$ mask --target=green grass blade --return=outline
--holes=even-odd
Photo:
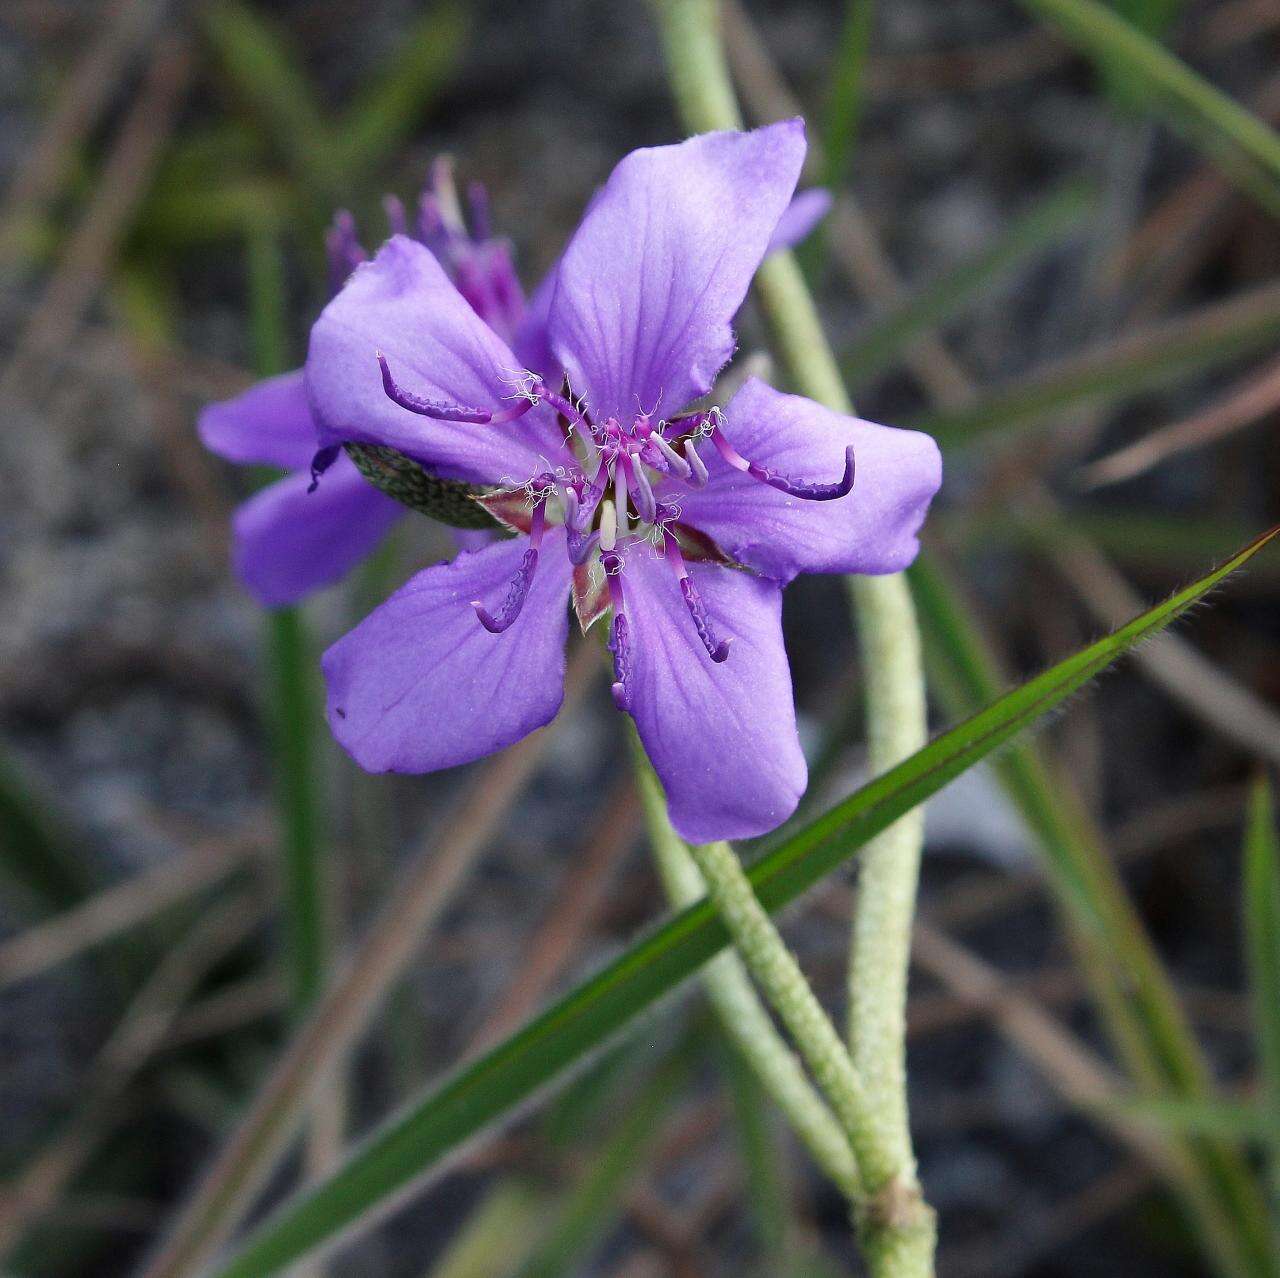
[[[663,1119],[689,1069],[690,1055],[687,1044],[661,1065],[626,1104],[623,1112],[614,1119],[614,1129],[604,1146],[592,1152],[588,1172],[559,1208],[548,1233],[517,1272],[517,1278],[554,1278],[575,1272],[606,1233],[618,1213],[621,1196],[633,1180],[660,1133]]]
[[[311,193],[337,203],[345,184],[343,174],[324,113],[317,102],[310,83],[280,35],[251,8],[234,0],[222,0],[204,10],[203,31],[221,73],[286,165]]]
[[[468,28],[468,10],[455,0],[445,0],[432,6],[397,43],[395,54],[375,82],[346,111],[334,138],[339,165],[349,173],[353,185],[383,165],[412,133],[427,107],[442,91],[457,68]]]
[[[994,283],[1032,255],[1056,243],[1097,205],[1095,189],[1084,181],[1066,183],[1012,223],[992,247],[960,264],[893,312],[868,327],[842,361],[843,372],[856,390],[857,384],[884,370],[914,339],[956,317],[967,306],[971,305]]]
[[[1023,7],[1053,24],[1107,75],[1123,75],[1133,89],[1142,88],[1152,106],[1226,168],[1227,174],[1262,199],[1272,211],[1280,210],[1280,137],[1267,125],[1198,75],[1151,37],[1096,0],[1021,0]]]
[[[1162,1130],[1180,1135],[1205,1136],[1232,1142],[1255,1142],[1267,1138],[1269,1117],[1261,1107],[1253,1104],[1206,1098],[1140,1097],[1116,1100],[1104,1106],[1103,1110],[1124,1118],[1137,1120]]]
[[[713,908],[705,900],[678,914],[481,1058],[459,1070],[381,1126],[332,1177],[286,1201],[213,1273],[218,1278],[265,1278],[374,1219],[426,1176],[441,1158],[583,1060],[621,1028],[678,986],[727,943],[727,935]],[[748,871],[756,893],[767,908],[774,912],[812,886],[894,821],[1065,700],[1134,645],[1165,627],[1260,551],[1280,530],[1274,528],[1197,582],[1011,692],[864,787],[760,858]]]
[[[15,764],[0,755],[0,872],[6,885],[30,900],[30,905],[43,911],[59,911],[79,902],[99,884],[87,858],[77,854],[74,837]]]
[[[1271,1179],[1276,1206],[1280,1208],[1280,841],[1277,836],[1272,786],[1264,774],[1257,779],[1251,792],[1244,850],[1243,913],[1247,960],[1262,1083],[1262,1106],[1266,1121]]]
[[[272,612],[267,619],[268,656],[275,787],[281,843],[281,870],[284,893],[289,975],[296,1012],[311,1004],[323,984],[328,948],[327,900],[321,843],[320,788],[316,774],[318,725],[314,708],[321,703],[313,669],[315,663],[304,620],[296,607]],[[251,235],[248,254],[250,334],[256,369],[263,376],[281,372],[288,366],[285,271],[279,240],[269,232]]]
[[[1049,882],[1064,910],[1086,976],[1109,1033],[1136,1084],[1150,1093],[1170,1091],[1201,1100],[1209,1093],[1209,1075],[1171,983],[1088,814],[1067,777],[1054,771],[1035,742],[1020,742],[995,761],[996,774],[1026,822],[1045,861]],[[1188,1141],[1184,1149],[1179,1189],[1198,1224],[1206,1250],[1219,1259],[1222,1273],[1265,1272],[1267,1236],[1263,1210],[1253,1181],[1233,1149],[1202,1141]],[[933,683],[952,713],[961,714],[991,698],[1004,682],[998,664],[955,588],[932,560],[922,556],[909,571],[921,614]]]
[[[834,193],[848,179],[850,162],[863,109],[865,95],[864,74],[874,27],[875,0],[846,0],[840,38],[831,72],[827,111],[822,134],[824,163],[821,183]]]
[[[1038,424],[1056,412],[1084,404],[1114,400],[1179,379],[1273,343],[1280,334],[1280,287],[1272,284],[1152,327],[1148,330],[1065,359],[1006,388],[1000,388],[960,408],[929,413],[910,424],[931,433],[945,446],[965,444],[995,431]]]

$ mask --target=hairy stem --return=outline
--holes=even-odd
[[[917,1276],[932,1273],[934,1240],[933,1217],[921,1196],[909,1132],[906,1097],[904,1018],[907,972],[922,836],[922,818],[918,812],[906,816],[865,848],[861,864],[850,961],[850,1044],[856,1076],[864,1092],[867,1130],[850,1133],[871,1205],[863,1241],[868,1260],[876,1274]],[[927,737],[923,669],[913,601],[904,577],[854,578],[850,584],[865,665],[870,761],[873,771],[882,772],[924,745]],[[715,0],[655,0],[673,93],[686,126],[696,131],[741,127],[741,118],[723,54]],[[755,283],[783,363],[796,389],[838,412],[853,410],[803,277],[790,254],[778,253],[762,265]],[[693,851],[704,874],[728,871],[714,845]]]
[[[773,1098],[820,1168],[852,1203],[860,1199],[860,1183],[850,1144],[836,1116],[811,1084],[795,1054],[784,1041],[751,984],[741,958],[728,951],[710,962],[700,975],[708,998],[724,1029],[765,1090]],[[671,827],[664,794],[635,736],[630,733],[638,785],[655,860],[669,899],[678,910],[704,897],[707,888],[685,844]]]

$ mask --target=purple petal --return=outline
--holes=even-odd
[[[548,334],[548,321],[551,303],[555,291],[558,263],[555,263],[528,299],[514,339],[513,348],[518,359],[524,367],[538,373],[554,387],[558,388],[563,371],[550,349]]]
[[[234,463],[273,465],[289,471],[307,467],[318,448],[316,428],[304,387],[302,369],[258,382],[235,398],[207,405],[199,416],[198,431],[205,448]]]
[[[807,770],[797,737],[789,669],[780,626],[781,590],[776,583],[715,565],[689,564],[689,571],[716,632],[731,642],[726,661],[713,664],[699,637],[671,565],[638,549],[629,554],[623,574],[630,634],[630,665],[625,692],[641,738],[666,791],[672,823],[681,836],[693,842],[752,837],[774,828],[791,815],[807,783]]]
[[[387,242],[372,262],[360,266],[313,327],[306,369],[308,391],[324,444],[353,440],[392,446],[423,462],[441,476],[479,483],[521,482],[563,457],[563,438],[549,409],[538,406],[513,423],[494,425],[434,421],[403,409],[386,396],[376,355],[383,352],[398,383],[421,399],[500,410],[514,406],[514,382],[521,368],[516,357],[465,301],[428,248],[398,235]]]
[[[710,536],[733,559],[785,583],[800,572],[887,573],[905,569],[919,552],[917,534],[941,481],[941,458],[932,437],[918,432],[885,427],[832,412],[804,397],[782,394],[754,377],[746,382],[725,410],[724,434],[743,457],[797,480],[814,482],[838,479],[844,470],[846,447],[854,446],[855,477],[851,493],[835,500],[819,502],[790,496],[728,466],[711,447],[701,446],[710,477],[706,488],[678,494],[683,520]]]
[[[585,396],[596,420],[614,416],[625,421],[642,409],[671,415],[708,390],[735,347],[731,324],[796,184],[805,150],[803,122],[797,119],[746,133],[727,132],[702,135],[677,145],[635,151],[621,161],[586,213],[561,262],[549,322],[550,344],[569,374],[575,392]]]
[[[238,577],[257,601],[267,607],[283,607],[297,602],[313,591],[336,581],[372,552],[406,508],[366,482],[345,454],[335,461],[314,492],[307,492],[311,482],[309,470],[298,471],[262,489],[237,509],[234,518],[234,566]]]
[[[790,202],[776,226],[767,246],[766,255],[780,250],[792,248],[803,241],[827,215],[834,199],[828,190],[819,187],[809,189],[796,195]]]
[[[366,771],[425,772],[469,762],[513,743],[554,718],[562,699],[571,576],[561,529],[547,533],[540,561],[520,616],[503,635],[490,634],[479,622],[470,601],[501,601],[529,543],[521,536],[428,568],[417,575],[323,655],[322,666],[328,687],[328,719],[335,737]]]

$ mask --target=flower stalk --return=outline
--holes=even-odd
[[[933,1273],[934,1217],[921,1195],[908,1125],[905,1062],[905,1000],[911,933],[923,832],[921,812],[905,816],[863,851],[854,916],[849,975],[850,1043],[854,1073],[864,1093],[866,1129],[850,1132],[870,1204],[862,1219],[862,1240],[868,1263],[876,1274],[916,1278]],[[856,613],[866,678],[869,758],[873,773],[882,772],[922,746],[928,737],[919,630],[908,585],[901,575],[850,578],[849,588]],[[676,103],[688,129],[699,131],[741,127],[741,117],[723,53],[715,0],[654,0]],[[799,392],[845,414],[853,410],[802,275],[790,254],[780,252],[761,265],[755,285],[784,365]],[[704,876],[721,875],[720,893],[726,893],[736,859],[725,844],[693,851]],[[739,917],[725,919],[736,931],[751,913],[738,902]],[[708,889],[718,905],[722,901],[708,876]],[[751,955],[743,954],[760,980]]]
[[[701,976],[706,994],[725,1031],[826,1176],[854,1205],[861,1200],[861,1185],[848,1138],[835,1114],[809,1081],[797,1057],[779,1033],[751,983],[740,956],[727,951],[706,965]],[[705,896],[706,884],[687,847],[671,826],[665,796],[634,730],[628,733],[638,788],[655,861],[668,897],[675,908],[680,910]]]

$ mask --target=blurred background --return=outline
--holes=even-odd
[[[133,1273],[246,1110],[334,965],[354,960],[371,984],[336,1012],[333,1060],[300,1145],[280,1161],[257,1201],[274,1202],[425,1083],[519,1024],[663,914],[663,898],[646,853],[619,725],[591,659],[576,658],[578,691],[555,726],[499,759],[428,778],[359,777],[320,726],[315,655],[417,567],[450,553],[444,530],[416,517],[362,571],[297,612],[266,617],[230,576],[228,515],[256,481],[202,452],[193,427],[200,406],[299,362],[326,289],[322,233],[336,207],[352,209],[370,246],[384,235],[383,193],[414,199],[434,156],[453,155],[461,181],[483,181],[527,287],[549,266],[594,188],[626,150],[679,137],[648,7],[569,0],[505,3],[5,0],[0,22],[0,1271],[52,1277]],[[1280,186],[1206,157],[1117,61],[1087,57],[1012,0],[730,3],[723,16],[734,74],[752,122],[803,112],[814,144],[807,181],[838,192],[835,212],[801,253],[862,415],[938,435],[948,476],[929,525],[930,561],[917,577],[940,727],[1198,575],[1280,516]],[[1280,559],[1272,554],[1019,749],[963,778],[931,803],[910,1026],[913,1121],[927,1196],[940,1213],[943,1276],[1215,1273],[1150,1150],[1151,1140],[1215,1139],[1256,1163],[1259,1134],[1238,1104],[1258,1082],[1241,906],[1241,851],[1249,777],[1280,760]],[[841,1199],[816,1174],[720,1039],[695,991],[667,1005],[557,1098],[480,1141],[384,1223],[327,1263],[332,1275],[825,1275],[857,1271]],[[786,624],[816,812],[864,779],[857,651],[841,583],[808,577],[788,590]],[[1272,0],[1116,0],[1116,7],[1265,121],[1280,118],[1280,7]],[[1152,1077],[1103,1017],[1111,957],[1144,949],[1152,941],[1218,1090],[1201,1107],[1124,1108],[1121,1079]],[[850,874],[837,874],[786,916],[785,931],[830,1007],[842,1008]],[[739,325],[745,352],[762,348],[764,330],[748,307]]]

